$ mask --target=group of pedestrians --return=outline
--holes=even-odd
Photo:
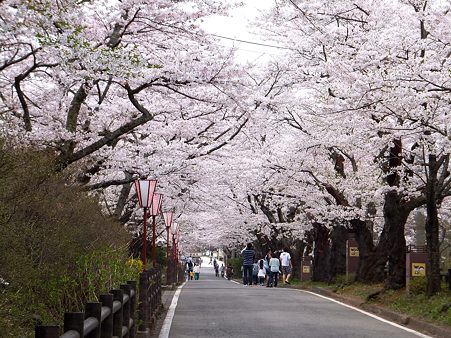
[[[193,263],[192,259],[190,258],[188,258],[186,262],[185,270],[186,272],[186,280],[198,280],[200,275],[200,262],[198,263]]]
[[[279,253],[268,250],[265,257],[257,260],[255,252],[251,243],[248,243],[246,247],[241,252],[243,259],[243,285],[247,285],[258,284],[263,286],[266,282],[266,287],[277,287],[280,274],[282,275],[283,284],[290,284],[290,279],[292,272],[292,264],[290,255],[287,248],[285,248]]]

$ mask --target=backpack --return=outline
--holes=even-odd
[[[190,261],[188,261],[188,268],[191,269],[193,268],[193,263]]]

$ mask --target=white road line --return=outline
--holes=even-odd
[[[236,284],[241,285],[240,283],[232,280],[230,280],[231,282]]]
[[[165,319],[159,335],[159,338],[168,338],[172,323],[175,311],[178,301],[178,299],[182,289],[186,283],[185,281],[181,286],[179,286],[174,295],[171,304],[169,308]]]
[[[349,305],[328,297],[312,292],[304,290],[296,290],[303,292],[311,294],[328,300],[341,305],[349,308],[359,312],[383,322],[406,331],[414,334],[417,336],[424,338],[432,338],[432,337],[421,333],[390,321],[380,317],[373,314],[360,309]]]

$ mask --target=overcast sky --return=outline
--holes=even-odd
[[[232,11],[230,17],[221,17],[217,16],[213,18],[209,18],[202,26],[210,33],[225,37],[220,40],[221,45],[230,47],[234,46],[238,48],[237,57],[239,61],[260,62],[264,61],[280,52],[278,49],[269,47],[260,46],[253,44],[230,40],[225,38],[234,39],[266,44],[271,44],[263,40],[250,32],[253,30],[251,21],[259,15],[259,11],[265,10],[274,5],[274,0],[244,0],[245,5]]]

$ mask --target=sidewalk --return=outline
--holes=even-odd
[[[165,289],[162,293],[162,301],[163,309],[160,313],[150,333],[150,337],[153,338],[158,338],[168,310],[171,304],[176,289],[173,290],[169,289]]]

